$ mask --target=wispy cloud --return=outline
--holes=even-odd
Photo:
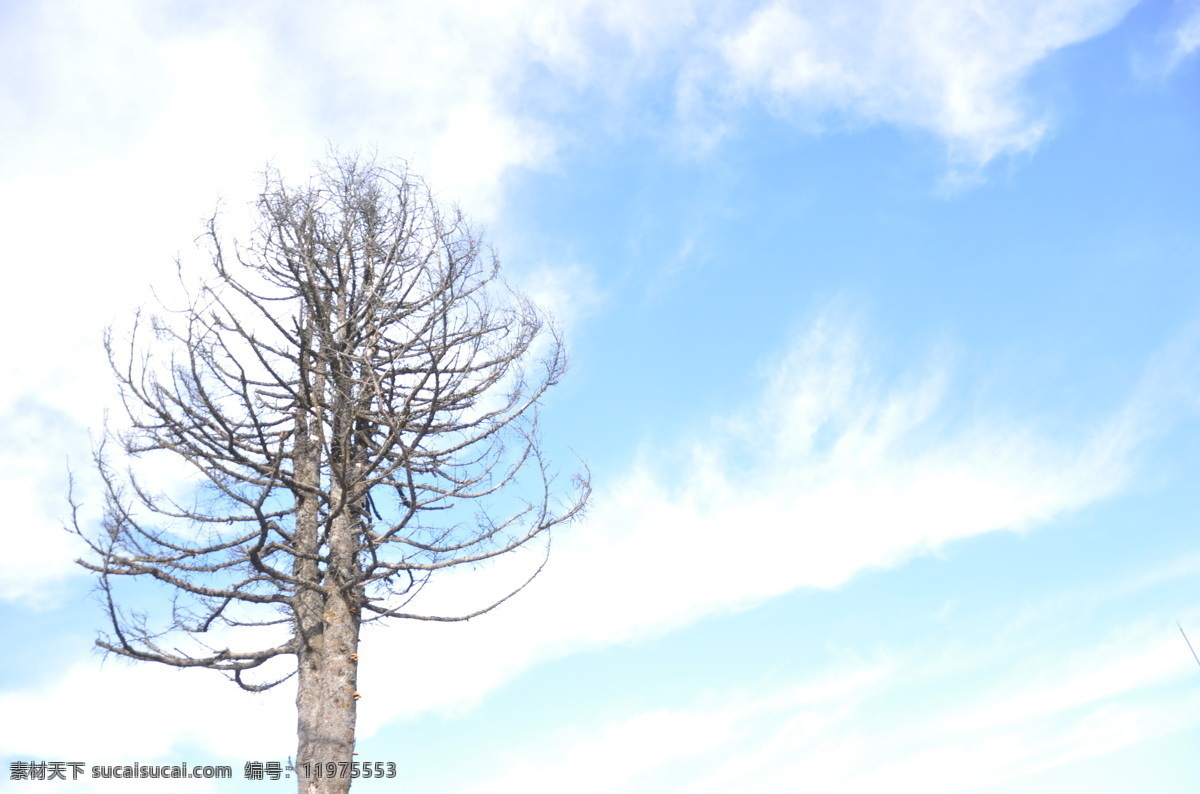
[[[886,659],[845,664],[784,686],[724,694],[687,708],[640,713],[597,726],[572,726],[555,737],[537,737],[498,774],[489,771],[487,782],[461,790],[463,794],[497,794],[562,790],[642,792],[673,790],[708,794],[737,788],[772,794],[808,789],[853,794],[896,788],[948,793],[1019,780],[1038,772],[1200,723],[1200,696],[1180,685],[1191,671],[1161,627],[1134,626],[1076,654],[1050,651],[1039,657],[1040,669],[1032,673],[1019,663],[1011,674],[995,678],[996,667],[1014,661],[1005,654],[931,663],[946,650],[928,646],[891,652]],[[966,674],[979,675],[984,682],[964,697],[946,698],[942,681]]]
[[[604,111],[630,109],[647,76],[676,87],[683,126],[704,117],[712,146],[750,101],[803,121],[896,124],[945,140],[955,162],[971,169],[1044,140],[1052,113],[1027,96],[1026,79],[1046,57],[1117,25],[1129,2],[981,4],[869,2],[837,9],[781,1],[732,12],[704,2],[440,4],[293,4],[277,16],[269,4],[179,18],[138,0],[105,4],[66,1],[20,8],[0,36],[0,59],[23,78],[0,87],[0,128],[10,155],[0,167],[0,211],[14,230],[5,252],[13,267],[0,334],[11,341],[1,385],[3,501],[14,506],[1,526],[0,597],[29,600],[72,569],[70,539],[60,531],[63,454],[86,463],[86,426],[95,427],[107,378],[97,344],[100,328],[163,277],[222,191],[232,206],[253,197],[253,173],[272,155],[287,169],[301,169],[332,140],[412,157],[441,193],[487,219],[502,199],[505,175],[513,168],[543,168],[596,120],[589,102],[598,91],[610,100]],[[363,650],[363,734],[419,712],[464,708],[543,659],[656,633],[807,587],[831,587],[984,532],[1027,529],[1119,491],[1129,479],[1133,451],[1172,421],[1162,406],[1182,404],[1171,370],[1195,352],[1187,343],[1164,360],[1112,421],[1079,436],[1061,437],[986,415],[947,425],[944,408],[954,400],[954,366],[938,357],[896,380],[880,373],[861,327],[830,314],[799,335],[745,392],[751,397],[667,450],[651,450],[604,489],[587,524],[556,541],[555,560],[531,592],[483,621],[451,628],[421,624],[368,635]],[[261,736],[292,728],[286,693],[249,716],[241,693],[217,676],[186,675],[189,702],[198,704],[185,722],[166,699],[118,697],[123,692],[164,693],[181,689],[174,671],[84,661],[37,690],[0,693],[0,750],[47,756],[77,749],[120,754],[110,740],[157,755],[190,742],[243,758]],[[695,718],[687,737],[697,746],[720,746],[737,733],[737,717],[662,714],[638,719],[631,735],[644,736]],[[449,577],[429,594],[449,607],[473,605],[502,588],[512,570],[501,566]],[[585,312],[557,275],[529,282],[569,319]],[[423,687],[398,693],[383,667],[397,658]],[[883,665],[836,691],[871,692],[891,669]],[[1195,51],[1194,24],[1179,32],[1181,58]],[[822,756],[854,759],[855,739]],[[617,730],[599,743],[627,748]],[[681,745],[663,756],[687,758]]]
[[[1200,3],[1192,3],[1190,11],[1176,30],[1170,57],[1172,68],[1178,65],[1191,56],[1200,48]]]
[[[521,288],[539,308],[545,311],[559,324],[568,331],[598,310],[607,297],[598,284],[595,272],[589,267],[575,263],[571,264],[543,265],[521,273]]]
[[[305,172],[328,145],[379,147],[384,155],[409,157],[445,199],[458,200],[483,221],[495,216],[511,168],[550,168],[561,149],[591,134],[628,126],[648,133],[703,123],[712,142],[737,125],[743,104],[727,101],[731,93],[795,114],[813,113],[924,129],[947,141],[955,157],[976,166],[1004,153],[1032,147],[1045,132],[1045,114],[1029,109],[1023,82],[1035,65],[1059,49],[1111,28],[1129,5],[1123,0],[1004,4],[862,2],[827,8],[782,1],[735,10],[700,0],[657,4],[578,2],[551,5],[523,0],[500,4],[444,3],[433,9],[413,3],[292,4],[284,15],[266,4],[216,12],[125,0],[98,8],[80,0],[15,8],[0,33],[0,64],[19,77],[0,85],[0,129],[9,155],[0,166],[0,212],[16,230],[6,256],[23,265],[10,273],[9,294],[42,297],[12,302],[0,316],[0,335],[24,339],[33,328],[40,343],[19,346],[6,360],[0,403],[12,406],[17,384],[70,414],[78,413],[61,393],[96,393],[105,376],[97,352],[100,327],[146,297],[146,283],[170,280],[172,254],[184,251],[220,195],[234,220],[255,194],[257,171],[271,158],[286,172]],[[641,99],[669,94],[673,85],[679,100],[647,115]],[[1179,46],[1191,52],[1194,23],[1180,27]]]
[[[781,112],[820,123],[831,114],[845,123],[885,123],[929,131],[946,142],[953,162],[965,168],[979,168],[999,156],[1033,149],[1049,131],[1051,109],[1035,107],[1023,85],[1036,65],[1060,49],[1098,35],[1116,25],[1133,4],[1133,0],[1058,0],[1054,2],[988,2],[967,4],[929,0],[921,2],[876,1],[833,5],[787,0],[776,0],[758,9],[742,27],[724,38],[720,50],[739,89],[763,98]]]
[[[1062,0],[1018,3],[869,0],[834,5],[778,0],[737,9],[702,0],[652,4],[587,0],[553,5],[517,0],[480,6],[458,0],[441,4],[345,2],[334,9],[312,2],[293,3],[284,15],[269,5],[186,13],[139,0],[121,0],[100,12],[87,2],[68,1],[17,11],[2,42],[12,72],[24,75],[0,93],[0,130],[20,156],[6,166],[52,172],[134,155],[176,172],[197,163],[220,174],[271,158],[300,168],[330,140],[407,157],[441,189],[486,218],[493,214],[507,169],[548,167],[563,146],[591,132],[631,127],[653,131],[678,120],[690,128],[703,118],[713,141],[736,124],[741,104],[722,102],[732,92],[764,101],[787,115],[891,124],[924,130],[946,141],[955,162],[975,166],[1036,145],[1047,132],[1051,110],[1033,106],[1024,84],[1032,69],[1055,52],[1117,25],[1133,0]],[[674,84],[683,120],[647,119],[642,100]],[[1195,47],[1195,24],[1181,27],[1177,47],[1183,55]]]
[[[623,478],[605,487],[586,523],[555,542],[553,562],[526,596],[459,632],[425,624],[366,636],[362,685],[380,695],[363,709],[368,732],[396,717],[431,709],[461,709],[537,661],[590,647],[661,633],[707,616],[744,608],[801,588],[834,588],[869,570],[893,567],[961,539],[1001,530],[1024,531],[1119,491],[1131,476],[1131,456],[1149,436],[1131,410],[1077,438],[1054,438],[991,416],[978,415],[956,424],[943,422],[953,379],[949,364],[934,357],[927,369],[889,380],[876,371],[860,326],[834,311],[820,318],[771,364],[756,398],[705,427],[670,452],[647,453]],[[428,589],[429,604],[454,613],[499,592],[532,562],[518,557],[492,568],[447,576]],[[430,652],[408,660],[413,678],[434,683],[420,696],[391,700],[373,658],[396,658],[415,643]]]
[[[444,3],[433,9],[413,3],[292,4],[284,15],[266,4],[216,12],[125,0],[96,7],[80,0],[15,8],[0,35],[0,64],[19,77],[0,85],[0,129],[9,155],[0,166],[0,211],[17,230],[6,255],[16,263],[8,293],[45,297],[11,303],[0,316],[0,334],[22,339],[35,327],[42,345],[24,345],[7,358],[0,399],[11,405],[15,383],[43,395],[58,379],[76,393],[93,393],[104,376],[95,356],[99,328],[145,295],[147,282],[169,281],[172,254],[187,250],[201,220],[223,194],[233,219],[256,193],[256,172],[271,158],[286,172],[305,172],[331,141],[411,158],[443,198],[458,200],[483,221],[495,216],[510,169],[551,167],[563,147],[624,125],[648,132],[705,122],[714,141],[737,124],[743,104],[726,102],[731,92],[784,109],[920,128],[946,140],[957,157],[975,165],[1035,144],[1045,132],[1045,116],[1028,108],[1023,82],[1035,65],[1057,50],[1110,28],[1129,5],[1124,0],[1005,4],[860,2],[829,9],[781,1],[735,10],[707,2],[546,4],[520,0],[499,4]],[[678,92],[677,119],[667,102],[648,119],[641,99],[671,92]],[[49,316],[73,318],[70,324],[45,322]],[[1192,41],[1185,24],[1179,46]]]
[[[272,693],[262,697],[244,697],[245,693],[218,675],[190,675],[191,671],[114,660],[101,666],[95,658],[74,663],[58,681],[21,693],[3,693],[0,698],[5,714],[21,716],[7,721],[0,729],[0,747],[5,753],[32,752],[36,756],[109,758],[114,760],[164,756],[184,743],[193,743],[219,755],[230,757],[284,757],[293,747],[288,735],[262,733],[259,715],[276,709],[288,713],[292,705],[284,693]],[[72,713],[76,719],[63,719]]]
[[[552,564],[530,591],[487,618],[452,627],[419,623],[364,634],[359,727],[364,740],[393,721],[431,710],[461,711],[540,661],[616,642],[658,634],[711,615],[742,609],[800,588],[834,588],[871,569],[896,566],[957,540],[987,532],[1028,529],[1119,491],[1129,479],[1131,453],[1164,425],[1138,417],[1139,411],[1159,415],[1163,368],[1189,355],[1187,339],[1165,347],[1119,418],[1077,438],[1053,438],[983,414],[948,423],[944,415],[955,390],[951,362],[933,354],[925,366],[894,377],[879,371],[863,323],[832,309],[795,337],[784,352],[766,363],[761,384],[746,384],[753,398],[697,430],[672,450],[647,451],[623,478],[607,485],[587,522],[556,541]],[[140,691],[168,691],[176,686],[175,671],[113,665],[101,672],[92,660],[36,692],[4,693],[3,712],[14,716],[0,750],[39,753],[92,739],[82,728],[74,739],[37,721],[50,704],[71,702],[81,725],[95,724],[116,707],[107,693],[122,689],[121,676],[137,674]],[[1136,637],[1101,663],[1071,668],[1073,680],[1040,682],[1027,695],[971,708],[972,725],[996,732],[996,752],[1013,744],[1005,726],[1043,719],[1029,708],[1073,709],[1173,673],[1160,644],[1143,645],[1143,656],[1128,653]],[[126,743],[162,751],[191,742],[220,752],[233,708],[214,705],[241,694],[217,676],[198,675],[188,684],[189,700],[202,686],[204,702],[183,722],[160,715],[154,698],[126,706],[130,732],[112,731]],[[535,561],[515,554],[505,564],[446,576],[430,587],[428,605],[451,611],[476,607]],[[730,742],[742,717],[649,715],[633,726],[658,735],[662,722],[687,721],[693,747]],[[865,739],[847,734],[806,761],[833,776],[864,753]],[[252,732],[287,726],[286,692],[239,723]],[[907,775],[938,760],[910,749],[898,761]],[[882,659],[879,668],[853,686],[871,688],[895,660]],[[395,687],[393,667],[403,659],[405,680],[422,682],[420,687]],[[146,725],[155,726],[153,741],[131,742]],[[955,731],[944,725],[938,741],[956,747]]]
[[[1166,22],[1152,48],[1135,54],[1133,61],[1134,68],[1142,77],[1158,80],[1168,77],[1195,56],[1200,47],[1200,3],[1193,0],[1179,0],[1171,5]]]
[[[708,781],[703,790],[729,790],[721,785],[744,785],[747,781],[732,769],[713,769],[703,761],[707,755],[746,745],[749,734],[766,741],[764,749],[748,750],[751,768],[763,754],[782,751],[781,739],[813,738],[838,726],[856,703],[888,674],[885,665],[863,666],[824,675],[815,680],[764,695],[732,694],[718,704],[687,709],[648,711],[606,724],[568,732],[569,739],[551,739],[549,748],[540,742],[536,756],[519,756],[505,771],[482,784],[463,790],[460,794],[498,794],[519,790],[537,793],[561,790],[564,785],[581,792],[648,791],[646,779],[671,768],[693,786],[696,766],[701,766]],[[764,736],[761,729],[764,722],[775,728]],[[671,788],[682,790],[677,779]]]
[[[241,765],[246,759],[281,760],[293,754],[294,694],[282,690],[251,697],[220,676],[153,665],[134,665],[122,660],[102,665],[95,656],[74,663],[52,682],[23,691],[0,692],[0,709],[7,717],[0,726],[0,755],[17,760],[82,761],[89,766],[137,762],[197,765],[198,751],[203,751],[216,759],[207,763],[234,764],[234,776],[241,779]],[[127,789],[128,781],[72,780],[58,785],[64,790],[101,793]],[[173,781],[170,791],[203,792],[226,790],[209,780]]]

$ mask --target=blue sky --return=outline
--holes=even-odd
[[[173,256],[200,265],[192,241],[219,200],[231,231],[247,229],[256,176],[268,161],[300,179],[331,145],[402,159],[486,227],[512,281],[557,315],[567,334],[572,371],[546,401],[544,438],[565,469],[577,454],[591,465],[597,495],[586,520],[557,536],[551,566],[526,593],[489,617],[461,625],[398,624],[366,633],[362,648],[359,758],[397,762],[405,788],[441,794],[711,792],[1180,792],[1200,790],[1200,671],[1176,625],[1200,642],[1200,5],[1194,2],[712,2],[411,3],[61,3],[0,3],[0,213],[8,229],[1,333],[13,343],[0,366],[0,486],[7,509],[0,566],[0,759],[111,762],[241,764],[294,754],[292,691],[249,696],[215,674],[103,660],[91,648],[102,617],[64,531],[67,460],[80,469],[114,394],[99,338],[174,276]],[[436,597],[468,605],[497,590],[512,571],[502,566],[446,577]],[[172,793],[291,789],[241,781],[179,783]],[[114,791],[125,786],[80,781],[38,790]],[[79,472],[86,517],[95,518],[95,481]]]

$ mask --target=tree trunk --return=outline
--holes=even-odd
[[[298,746],[296,766],[300,794],[345,794],[350,788],[349,766],[342,765],[354,760],[357,688],[357,654],[360,621],[356,605],[344,594],[326,598],[317,630],[302,643],[299,655],[297,703],[298,723]]]
[[[306,354],[301,368],[305,381],[313,384],[309,396],[315,410],[310,417],[306,405],[297,410],[294,461],[297,484],[295,577],[298,583],[293,603],[297,638],[297,680],[298,747],[295,767],[300,794],[347,794],[351,784],[349,763],[354,758],[357,688],[357,656],[361,615],[358,600],[360,589],[342,586],[356,573],[356,524],[353,516],[345,509],[330,518],[327,568],[321,571],[321,522],[318,497],[324,434],[322,403],[326,374],[317,366],[309,382]],[[305,328],[303,343],[307,351],[312,343],[311,332]],[[339,499],[341,489],[334,485],[333,500]]]

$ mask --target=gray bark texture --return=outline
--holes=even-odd
[[[105,651],[139,660],[222,671],[247,691],[263,691],[296,676],[298,744],[294,767],[302,794],[347,792],[352,779],[315,773],[318,764],[354,762],[359,640],[363,624],[397,618],[458,622],[488,612],[524,587],[546,562],[539,552],[524,582],[465,615],[423,611],[419,594],[435,571],[477,564],[538,541],[548,554],[548,531],[580,516],[591,489],[585,475],[560,488],[538,442],[537,414],[541,399],[562,377],[566,362],[560,334],[529,301],[499,280],[499,263],[458,210],[443,211],[422,181],[404,170],[334,155],[306,185],[287,186],[277,172],[266,173],[256,232],[247,245],[225,245],[215,215],[204,235],[213,271],[179,309],[134,321],[125,346],[109,331],[105,341],[127,410],[129,429],[106,433],[94,456],[106,497],[103,522],[96,530],[83,526],[76,508],[71,527],[92,549],[79,563],[94,572],[110,628],[96,642]],[[183,486],[152,488],[137,466],[163,456],[184,461],[193,478]],[[123,607],[120,581],[156,580],[170,596],[156,609]],[[108,446],[116,445],[132,465],[118,470]]]

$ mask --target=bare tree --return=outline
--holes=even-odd
[[[76,504],[73,527],[93,552],[79,563],[94,572],[112,630],[96,641],[105,651],[139,660],[222,671],[246,690],[263,691],[297,674],[298,749],[295,766],[302,792],[346,792],[350,779],[315,775],[315,763],[352,761],[355,739],[358,648],[362,624],[394,617],[456,622],[490,611],[525,585],[468,614],[425,614],[413,600],[435,571],[478,563],[515,550],[541,536],[548,554],[548,530],[580,516],[591,490],[585,475],[560,492],[539,444],[537,415],[540,399],[564,374],[563,340],[532,304],[499,280],[498,262],[460,212],[441,209],[425,184],[402,167],[389,169],[351,157],[332,157],[308,185],[293,188],[269,170],[258,206],[261,223],[247,246],[225,245],[214,215],[205,234],[213,271],[180,311],[134,322],[127,349],[108,331],[105,344],[128,412],[129,430],[104,436],[134,459],[164,455],[186,462],[197,480],[184,496],[153,490],[129,468],[117,469],[102,443],[94,456],[105,491],[105,515],[97,532],[82,527]],[[115,583],[130,579],[156,580],[172,591],[171,609],[157,620],[122,607]],[[546,563],[539,554],[529,579]]]

